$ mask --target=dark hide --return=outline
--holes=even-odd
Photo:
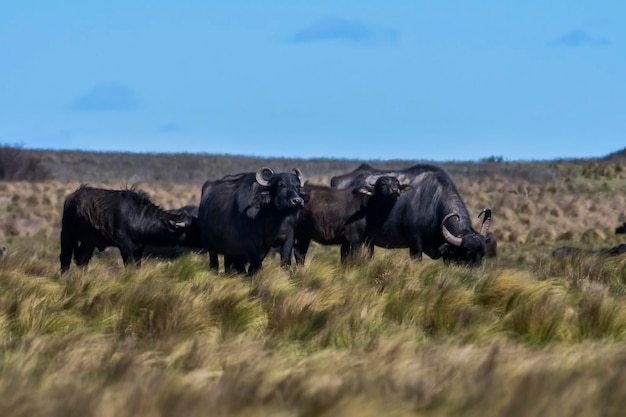
[[[615,230],[615,234],[626,234],[626,222],[616,228]]]
[[[144,193],[134,189],[112,190],[83,186],[66,198],[63,211],[61,231],[61,244],[60,263],[62,272],[67,270],[73,257],[76,265],[87,265],[96,248],[101,251],[110,246],[119,248],[124,264],[140,265],[144,247],[148,244],[156,246],[176,245],[185,242],[193,220],[192,216],[184,210],[164,210],[150,201],[149,197]]]
[[[0,248],[0,260],[3,257],[6,252],[6,247],[2,246]]]
[[[401,187],[396,177],[383,176],[378,179],[373,187],[368,184],[352,189],[338,189],[326,186],[306,184],[303,188],[305,192],[309,197],[309,201],[297,218],[295,229],[295,238],[294,253],[297,264],[304,264],[309,245],[312,240],[324,245],[341,245],[340,256],[343,261],[356,250],[360,249],[367,241],[367,237],[383,224],[391,209],[400,195],[407,187]]]
[[[385,222],[372,236],[375,245],[387,248],[409,248],[412,257],[421,258],[423,253],[434,259],[443,258],[445,262],[456,262],[476,266],[480,265],[484,256],[487,237],[473,229],[468,211],[452,180],[444,170],[430,165],[417,165],[403,171],[403,178],[411,184],[411,189],[399,197]],[[455,215],[447,219],[445,227],[458,242],[452,244],[444,235],[442,228],[444,218],[451,214]],[[491,217],[491,210],[486,208],[483,222],[486,234]],[[366,180],[370,181],[375,176],[368,176]]]
[[[304,199],[300,191],[301,183],[298,175],[291,173],[274,173],[270,170],[262,170],[262,176],[267,185],[262,185],[257,182],[257,173],[246,173],[227,176],[220,180],[207,182],[203,185],[198,220],[204,247],[209,251],[211,268],[218,269],[218,254],[224,254],[225,271],[245,272],[245,266],[249,263],[248,274],[252,275],[261,268],[263,260],[280,233],[285,233],[285,228],[290,228],[285,220],[303,207]]]
[[[561,257],[578,255],[585,254],[591,255],[610,256],[617,256],[626,253],[626,244],[620,244],[613,247],[607,248],[603,248],[596,250],[585,249],[574,247],[568,246],[560,247],[556,249],[552,252],[552,256],[557,258]]]

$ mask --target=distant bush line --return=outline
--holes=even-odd
[[[480,178],[498,176],[525,180],[531,182],[544,182],[579,174],[608,175],[621,175],[626,169],[621,168],[626,159],[626,150],[616,152],[602,159],[555,160],[545,161],[507,161],[496,155],[477,161],[459,161],[437,162],[425,160],[371,160],[318,158],[305,159],[285,158],[268,158],[222,154],[188,153],[167,154],[163,153],[138,153],[30,150],[16,146],[0,145],[0,180],[18,180],[37,181],[51,179],[89,183],[98,182],[125,182],[129,184],[151,183],[200,184],[207,180],[217,179],[227,174],[240,172],[255,171],[262,166],[267,166],[276,171],[289,171],[297,167],[308,177],[333,176],[350,171],[365,162],[382,169],[407,167],[419,163],[426,163],[439,166],[446,170],[455,180],[469,176]]]

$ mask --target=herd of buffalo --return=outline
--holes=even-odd
[[[66,198],[62,215],[60,264],[62,273],[68,269],[73,258],[76,265],[87,265],[95,252],[110,247],[119,248],[124,264],[140,264],[142,257],[163,253],[179,254],[186,248],[208,252],[210,268],[219,268],[218,255],[223,255],[224,271],[253,274],[259,270],[266,255],[272,250],[279,252],[282,265],[289,265],[293,256],[297,264],[303,264],[311,241],[339,246],[342,261],[364,246],[372,255],[375,246],[387,248],[408,248],[413,258],[421,258],[423,253],[434,259],[480,266],[483,256],[495,256],[495,240],[489,230],[492,214],[489,208],[483,209],[480,231],[474,230],[469,213],[454,183],[443,169],[430,165],[416,165],[402,170],[378,170],[364,163],[352,172],[332,178],[330,187],[306,183],[300,170],[276,173],[266,167],[254,172],[227,175],[220,179],[203,183],[199,205],[166,210],[154,204],[146,194],[136,189],[110,190],[83,185]]]
[[[261,268],[264,259],[271,250],[280,253],[281,265],[291,265],[292,255],[298,265],[303,264],[311,241],[326,245],[339,245],[342,261],[363,247],[372,255],[375,247],[392,248],[408,248],[412,258],[421,258],[424,253],[431,258],[474,266],[480,265],[484,256],[495,257],[497,250],[495,236],[489,230],[493,212],[488,207],[481,211],[480,231],[473,229],[470,215],[455,185],[447,173],[439,167],[422,164],[399,170],[380,170],[363,163],[354,171],[333,177],[329,186],[308,184],[300,170],[276,173],[265,167],[253,172],[228,175],[203,184],[199,205],[166,210],[153,203],[146,194],[134,188],[115,190],[81,186],[66,198],[63,209],[60,238],[60,272],[68,271],[72,260],[78,266],[86,266],[96,252],[101,252],[110,247],[117,247],[125,265],[140,265],[142,257],[174,257],[190,250],[208,253],[210,268],[219,269],[218,255],[223,255],[224,272],[253,274]],[[580,248],[564,247],[553,251],[554,257],[576,253]],[[613,248],[602,249],[599,253],[612,255],[626,252],[626,244]],[[625,224],[616,229],[616,233],[626,232]]]

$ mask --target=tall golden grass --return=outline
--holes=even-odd
[[[499,256],[474,269],[427,259],[411,261],[407,250],[377,250],[372,261],[363,255],[341,265],[337,248],[313,245],[305,267],[281,269],[277,258],[266,258],[263,269],[252,278],[209,271],[206,256],[191,253],[173,261],[146,260],[140,269],[124,268],[118,256],[97,257],[86,270],[73,266],[67,274],[58,274],[58,237],[63,198],[80,185],[76,182],[0,182],[0,243],[9,249],[0,262],[0,416],[270,416],[457,416],[620,416],[626,405],[626,258],[592,254],[554,259],[549,255],[556,246],[571,245],[592,249],[619,243],[612,231],[626,213],[626,182],[618,176],[593,178],[579,176],[542,182],[496,176],[457,180],[458,187],[472,214],[489,205],[495,213],[492,228],[499,240]],[[172,208],[199,202],[200,185],[146,183],[139,186],[163,207]],[[123,183],[110,182],[96,185],[119,188]]]

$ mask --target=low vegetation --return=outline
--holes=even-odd
[[[471,165],[471,173],[461,175],[463,162],[451,172],[470,211],[477,215],[486,204],[493,208],[492,230],[498,238],[498,258],[486,260],[480,268],[449,266],[435,260],[412,261],[407,250],[377,250],[372,261],[362,256],[341,265],[338,247],[312,246],[304,267],[281,269],[277,257],[267,258],[261,271],[252,278],[209,271],[207,255],[189,254],[172,261],[148,259],[140,269],[123,267],[118,253],[96,256],[87,269],[74,268],[59,276],[59,228],[63,199],[91,174],[80,171],[74,179],[62,178],[52,169],[54,179],[34,182],[0,181],[0,243],[8,249],[0,264],[0,416],[265,416],[458,416],[620,416],[626,404],[626,256],[604,257],[596,254],[551,258],[553,248],[566,245],[593,249],[621,242],[612,230],[626,218],[626,181],[619,175],[602,175],[603,170],[584,171],[589,164],[620,164],[619,160],[532,162],[540,168],[498,173],[491,167],[508,163],[495,159]],[[149,178],[138,185],[165,209],[198,203],[202,180],[172,182]],[[90,179],[91,184],[117,188],[126,184],[128,177]],[[332,171],[307,171],[298,165],[313,182],[327,183]],[[271,160],[254,163],[273,166]],[[203,176],[195,171],[189,178]]]

